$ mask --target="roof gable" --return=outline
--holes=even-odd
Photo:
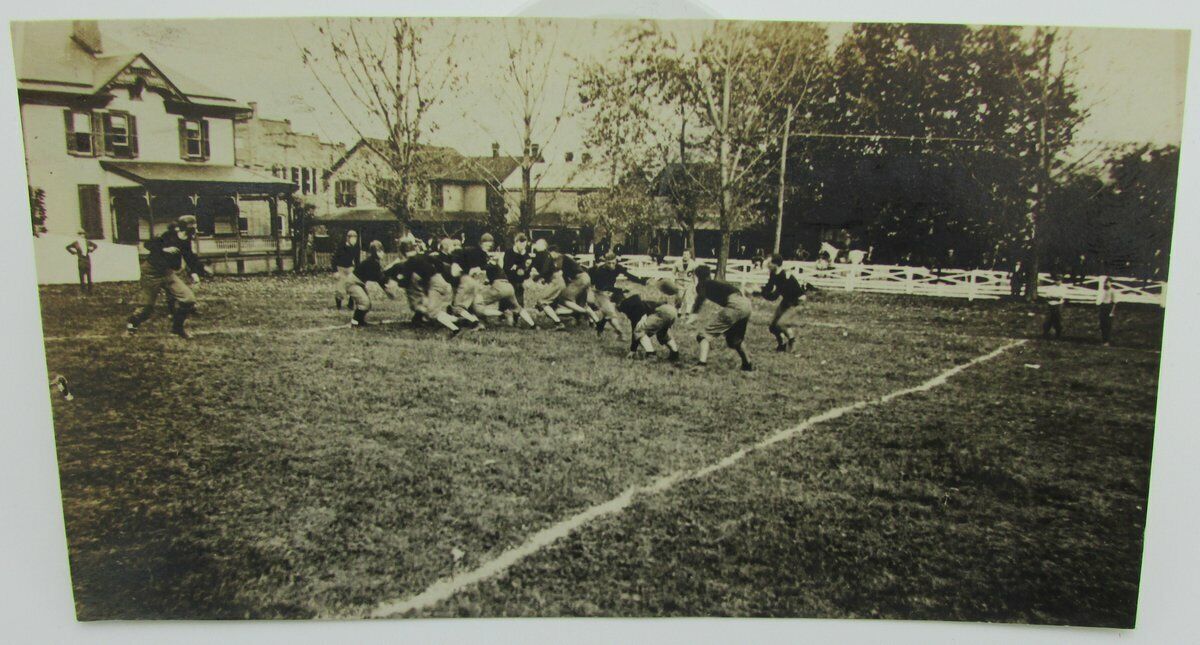
[[[138,54],[131,60],[119,68],[110,78],[99,85],[97,91],[104,91],[119,87],[133,87],[141,83],[144,87],[158,92],[166,97],[181,101],[188,101],[188,97],[156,66],[143,54]]]
[[[519,163],[514,157],[467,157],[450,147],[418,144],[418,163],[422,164],[422,171],[426,178],[435,181],[473,183],[500,184],[512,173]],[[368,154],[382,156],[381,151],[388,151],[391,145],[386,139],[362,138],[346,151],[344,155],[331,166],[330,173],[335,172],[351,160],[355,155]]]
[[[74,37],[74,27],[72,21],[32,21],[12,23],[19,89],[85,95],[105,93],[116,87],[129,87],[139,82],[177,102],[247,109],[236,101],[176,72],[155,64],[145,53],[133,51],[93,54]]]

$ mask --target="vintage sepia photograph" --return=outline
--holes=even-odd
[[[618,19],[288,18],[15,21],[10,23],[31,230],[71,582],[77,620],[489,617],[711,617],[840,618],[991,622],[1134,629],[1137,620],[1191,32],[1186,30],[1025,25]]]

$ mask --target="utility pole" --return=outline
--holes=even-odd
[[[778,211],[775,234],[773,252],[777,254],[781,253],[781,241],[785,203],[786,175],[788,148],[790,129],[794,111],[794,106],[789,104],[787,107],[782,138],[781,149],[778,203]]]

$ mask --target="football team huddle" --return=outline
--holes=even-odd
[[[691,325],[708,301],[714,310],[698,331],[697,367],[707,366],[711,343],[721,338],[739,356],[742,371],[754,370],[743,343],[753,307],[749,296],[733,284],[714,278],[711,269],[686,253],[674,266],[673,276],[656,279],[642,295],[618,286],[620,279],[647,286],[652,280],[632,274],[611,252],[597,258],[590,268],[539,238],[531,244],[527,236],[517,233],[510,248],[498,254],[492,234],[484,234],[472,245],[448,236],[428,245],[411,236],[399,240],[397,258],[387,261],[382,242],[370,241],[364,252],[356,233],[350,230],[331,259],[336,277],[334,297],[336,307],[351,310],[351,328],[364,329],[372,304],[372,282],[390,299],[403,291],[415,325],[441,326],[452,337],[467,329],[482,330],[499,320],[510,326],[537,329],[539,313],[553,330],[567,330],[567,323],[591,326],[600,337],[608,330],[629,341],[629,358],[643,358],[666,352],[667,361],[683,364],[673,332],[683,313],[683,324]],[[172,331],[185,339],[191,336],[184,323],[195,308],[195,294],[183,276],[189,270],[193,283],[208,272],[190,248],[196,226],[195,217],[183,216],[161,236],[145,244],[150,252],[142,267],[140,306],[126,323],[130,335],[150,316],[159,293],[165,291],[172,316]],[[777,341],[776,351],[791,352],[796,341],[798,306],[813,288],[798,272],[784,269],[780,255],[769,260],[769,279],[760,293],[765,299],[779,301],[768,328]]]

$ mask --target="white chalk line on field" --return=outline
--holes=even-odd
[[[349,328],[348,323],[333,325],[326,325],[317,327],[294,329],[281,329],[273,330],[260,327],[235,327],[208,329],[190,330],[192,336],[229,335],[246,334],[306,334],[317,333]],[[85,340],[100,340],[130,337],[125,333],[114,333],[110,334],[80,334],[65,336],[47,336],[43,338],[45,343]],[[150,337],[170,337],[166,334],[152,334],[145,334]],[[139,336],[145,332],[137,332]]]
[[[919,392],[927,391],[945,384],[952,377],[976,365],[993,359],[1011,349],[1028,342],[1022,339],[1009,342],[988,353],[951,368],[918,385],[898,390],[882,396],[845,405],[811,417],[796,425],[776,432],[749,446],[738,450],[715,462],[692,472],[677,471],[658,478],[648,484],[629,488],[616,497],[588,508],[532,535],[522,544],[504,551],[470,571],[440,579],[420,593],[408,598],[383,601],[375,606],[368,615],[373,618],[385,618],[432,607],[470,586],[502,573],[523,559],[550,545],[591,521],[602,516],[618,513],[630,506],[637,495],[663,492],[681,481],[701,478],[734,465],[752,453],[793,438],[815,425],[836,419],[850,412],[888,403],[897,398]]]

